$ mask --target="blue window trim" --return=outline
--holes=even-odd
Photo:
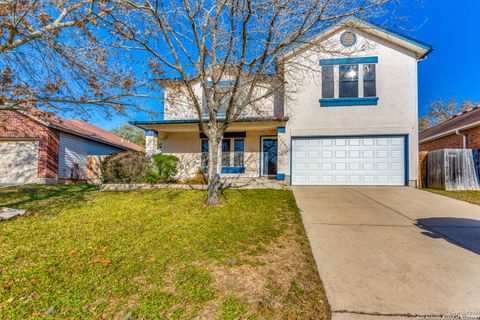
[[[281,126],[283,127],[277,127],[277,133],[285,133],[286,131],[285,127]]]
[[[369,64],[378,63],[378,57],[376,56],[371,56],[373,57],[369,57],[347,58],[341,58],[325,59],[321,59],[320,61],[320,66],[337,65],[360,64]]]
[[[238,174],[245,173],[245,168],[243,165],[242,167],[238,166],[236,167],[222,167],[221,169],[221,173],[224,174]]]
[[[319,100],[321,108],[322,107],[328,107],[349,106],[359,106],[377,105],[378,103],[378,97],[364,97],[362,98],[324,98]]]
[[[291,136],[290,143],[290,182],[289,180],[290,185],[293,185],[293,170],[292,172],[293,166],[293,140],[304,139],[314,139],[337,138],[358,138],[381,137],[404,137],[404,158],[405,164],[404,185],[407,186],[409,185],[409,134],[371,134],[369,135],[342,135],[334,136],[330,135],[320,136]]]

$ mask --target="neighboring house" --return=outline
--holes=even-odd
[[[460,149],[465,148],[480,149],[480,108],[477,107],[473,109],[459,114],[420,133],[419,139],[420,147],[420,151],[430,151],[440,149]]]
[[[0,184],[47,183],[53,183],[63,180],[77,179],[84,180],[86,172],[88,155],[107,155],[126,150],[134,150],[141,151],[142,148],[114,134],[79,120],[64,119],[49,117],[41,117],[10,110],[0,110]]]
[[[222,144],[223,153],[221,175],[225,177],[271,177],[295,185],[416,185],[418,156],[417,65],[432,50],[431,46],[410,38],[357,19],[348,19],[320,34],[314,40],[331,47],[332,55],[322,54],[306,45],[295,48],[276,61],[278,70],[286,70],[284,91],[289,93],[288,99],[277,94],[264,99],[260,114],[246,112],[244,116],[231,125]],[[164,117],[157,121],[134,121],[135,125],[144,129],[152,146],[157,134],[163,138],[163,153],[176,155],[181,159],[180,178],[190,177],[206,164],[207,140],[200,134],[194,110],[187,100],[180,97],[169,99],[170,89],[166,85],[165,92]],[[196,87],[197,94],[201,96],[202,87],[199,83]],[[147,142],[147,153],[151,151]],[[287,72],[293,68],[296,72]]]

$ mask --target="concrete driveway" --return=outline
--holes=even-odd
[[[457,312],[477,312],[480,317],[480,207],[446,197],[407,187],[302,187],[293,187],[297,203],[300,208],[316,262],[332,309],[333,319],[410,319],[420,316],[436,316]]]

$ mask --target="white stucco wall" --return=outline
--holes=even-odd
[[[290,161],[289,150],[291,136],[331,136],[354,135],[397,134],[409,134],[409,179],[414,183],[417,179],[418,155],[417,60],[414,53],[374,37],[358,31],[356,48],[345,50],[340,44],[340,31],[324,42],[334,51],[338,49],[338,53],[322,53],[312,50],[307,50],[285,61],[285,72],[286,87],[285,112],[289,118],[285,134],[279,134],[279,167],[278,172],[290,176]],[[321,71],[319,63],[320,59],[348,57],[368,57],[377,55],[378,61],[376,68],[376,85],[378,101],[378,105],[366,106],[321,107],[319,101],[321,97]]]

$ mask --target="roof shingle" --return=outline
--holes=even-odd
[[[423,140],[430,140],[434,137],[439,136],[451,134],[455,132],[455,130],[468,126],[480,121],[480,108],[477,107],[471,110],[455,116],[424,131],[420,133],[419,138],[420,143],[425,141]]]

